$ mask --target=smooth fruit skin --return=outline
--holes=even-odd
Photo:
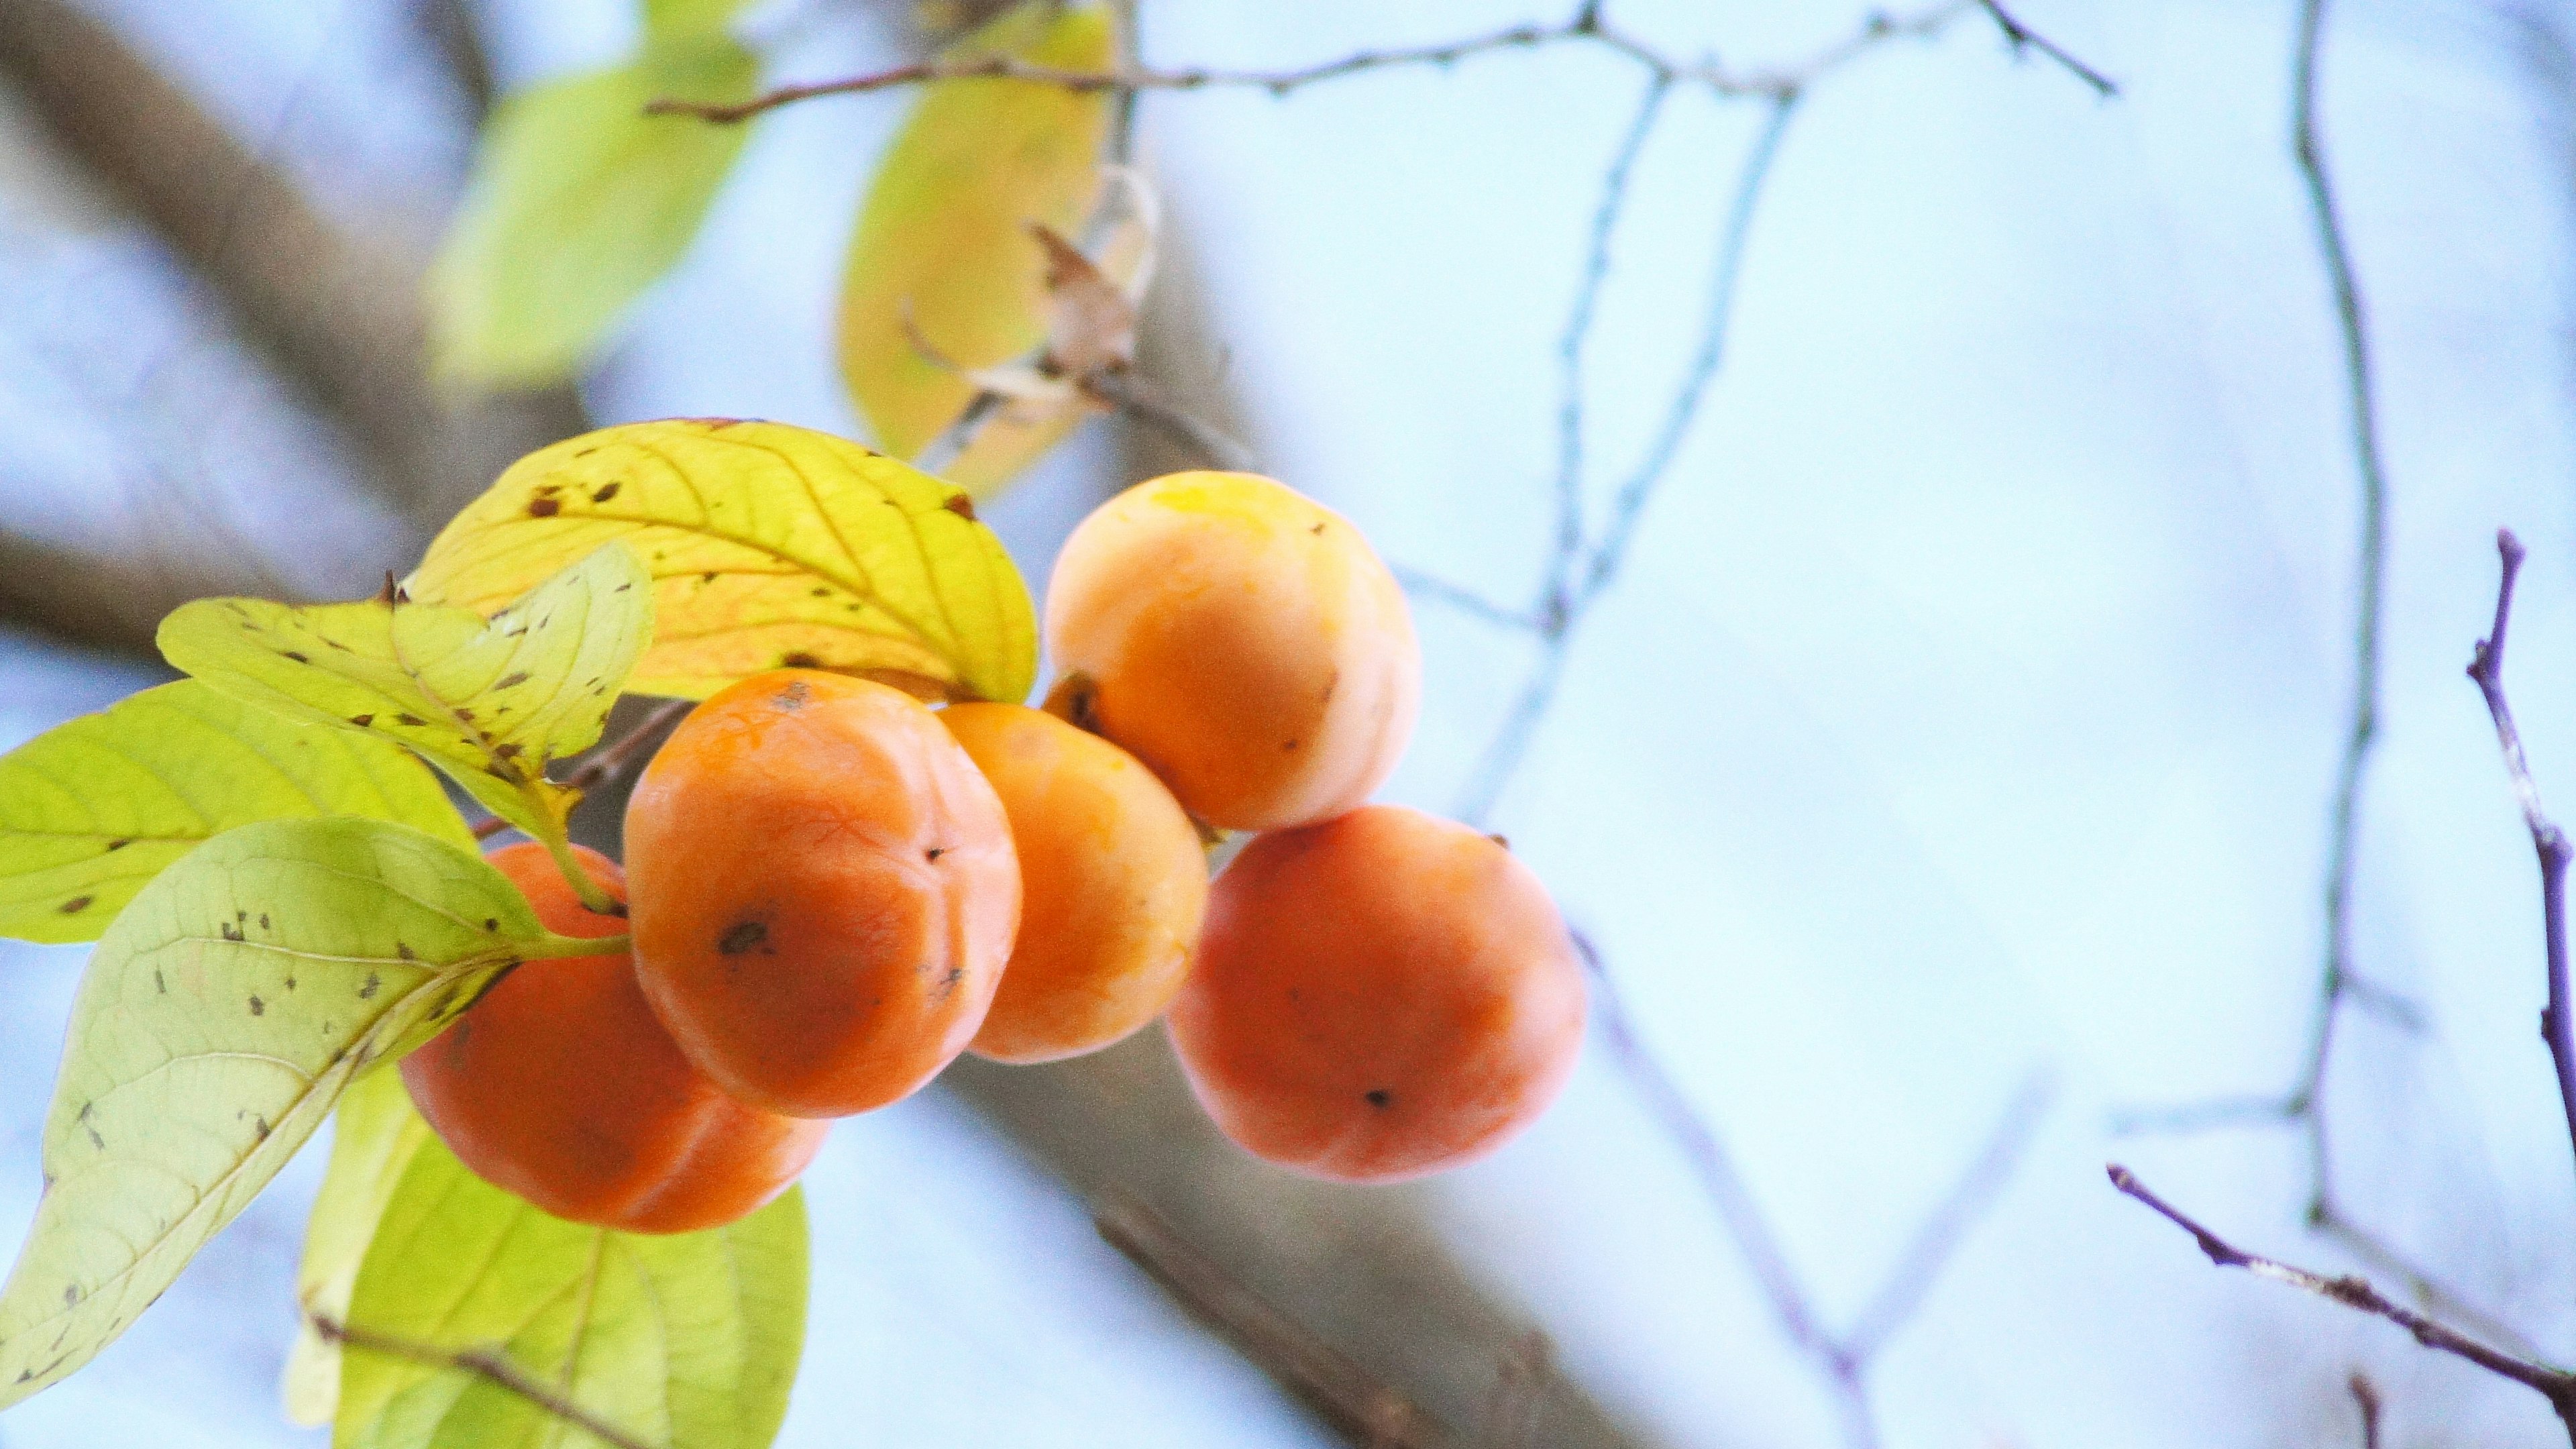
[[[803,1118],[844,1116],[894,1102],[926,1083],[964,1048],[983,1020],[1010,953],[1021,905],[1020,871],[1002,805],[973,762],[924,704],[885,684],[793,668],[751,676],[717,693],[690,713],[643,773],[628,806],[625,838],[638,973],[648,1000],[689,1059],[732,1094],[769,1110]]]
[[[1565,1085],[1580,1049],[1586,1009],[1585,985],[1571,940],[1543,884],[1501,844],[1464,826],[1398,807],[1369,806],[1318,826],[1258,836],[1214,882],[1198,963],[1168,1017],[1171,1037],[1197,1098],[1229,1138],[1259,1157],[1316,1177],[1352,1182],[1392,1182],[1454,1167],[1490,1152],[1538,1117]]]
[[[971,703],[947,707],[938,715],[994,787],[1007,813],[1020,864],[1024,906],[1017,940],[993,1004],[969,1049],[981,1056],[1017,1064],[1056,1060],[1106,1047],[1160,1015],[1183,984],[1201,925],[1208,889],[1205,848],[1181,807],[1150,771],[1117,746],[1040,711],[1009,704]]]
[[[732,1099],[690,1065],[644,1001],[628,956],[589,956],[527,962],[508,973],[452,1026],[399,1064],[411,1098],[443,1142],[478,1175],[559,1218],[638,1233],[684,1233],[736,1221],[770,1201],[794,1181],[820,1146],[826,1125],[773,1115]],[[488,859],[520,888],[547,929],[561,935],[596,939],[625,933],[627,922],[585,910],[542,845],[524,843],[496,850]],[[615,898],[626,898],[619,866],[595,851],[574,847],[580,862]]]
[[[1067,539],[1053,571],[1046,603],[1046,641],[1061,675],[1086,680],[1079,703],[1100,731],[1152,767],[1190,813],[1223,828],[1248,830],[1286,828],[1327,819],[1361,804],[1393,769],[1412,733],[1420,698],[1420,652],[1402,588],[1350,521],[1274,481],[1251,474],[1191,471],[1140,483],[1098,508]]]

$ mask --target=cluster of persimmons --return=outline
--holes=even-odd
[[[628,921],[586,911],[543,847],[522,843],[492,855],[555,933],[633,937],[633,953],[522,965],[401,1069],[414,1100],[443,1140],[476,1172],[560,1217],[636,1231],[686,1231],[738,1219],[786,1188],[816,1152],[827,1120],[898,1101],[967,1050],[1005,1062],[1045,1062],[1100,1049],[1163,1016],[1195,1094],[1227,1136],[1257,1156],[1327,1179],[1382,1182],[1430,1173],[1488,1152],[1544,1110],[1569,1076],[1583,1030],[1584,989],[1570,937],[1542,884],[1497,838],[1408,809],[1366,803],[1404,751],[1419,706],[1420,654],[1401,587],[1348,520],[1274,481],[1246,474],[1184,473],[1138,485],[1095,511],[1065,544],[1046,597],[1045,637],[1059,674],[1044,711],[1000,702],[929,707],[886,683],[789,667],[743,679],[697,706],[643,772],[626,813],[625,867],[584,849],[577,859],[630,912]],[[1211,884],[1208,844],[1226,831],[1257,832]]]

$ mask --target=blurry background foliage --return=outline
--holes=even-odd
[[[2576,1355],[2565,1131],[2529,1021],[2541,986],[2528,856],[2464,662],[2494,600],[2494,526],[2527,536],[2515,693],[2543,784],[2576,753],[2576,452],[2568,362],[2576,23],[2530,0],[1960,0],[1881,14],[1853,5],[1142,5],[632,0],[0,0],[0,418],[0,742],[164,681],[150,641],[193,598],[366,598],[517,458],[598,422],[739,413],[842,433],[964,483],[1034,583],[1070,524],[1112,489],[1174,467],[1249,460],[1353,515],[1414,589],[1431,676],[1421,740],[1388,793],[1508,832],[1596,951],[1596,1036],[1566,1102],[1510,1152],[1437,1185],[1360,1193],[1284,1178],[1213,1139],[1155,1036],[1039,1070],[964,1062],[923,1098],[840,1127],[799,1195],[729,1231],[812,1300],[713,1293],[714,1263],[535,1222],[361,1099],[342,1113],[348,1168],[305,1153],[92,1368],[0,1417],[0,1445],[302,1443],[273,1394],[298,1327],[295,1243],[312,1199],[400,1202],[401,1233],[480,1241],[536,1303],[566,1257],[617,1258],[595,1333],[644,1364],[640,1304],[673,1284],[711,1305],[710,1334],[583,1400],[666,1443],[888,1444],[2080,1445],[2542,1443],[2560,1432],[2540,1398],[2330,1305],[2222,1274],[2100,1178],[2115,1154],[2237,1241],[2380,1285],[2514,1353]],[[268,791],[174,799],[139,775],[68,805],[157,822],[157,856],[61,861],[0,925],[71,943],[193,839],[255,815],[360,813],[458,832],[413,762],[329,735]],[[578,1391],[582,1335],[545,1311],[477,1318],[436,1263],[320,1242],[301,1286],[343,1322],[508,1356]],[[41,1117],[81,959],[69,945],[0,951],[0,1228],[36,1220]],[[361,1353],[337,1389],[388,1434],[581,1433],[488,1378]],[[238,724],[230,697],[180,683],[78,726],[65,750]],[[984,660],[930,641],[908,673],[1007,694],[1024,640]],[[329,1336],[304,1323],[288,1401],[306,1419],[335,1408]],[[688,694],[724,664],[645,657],[643,687]],[[0,771],[3,810],[63,767],[34,753]],[[488,612],[538,578],[446,582]],[[614,789],[575,828],[614,847]]]

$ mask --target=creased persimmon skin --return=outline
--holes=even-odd
[[[690,1065],[644,1001],[628,955],[533,960],[512,970],[452,1026],[399,1064],[411,1098],[443,1142],[478,1175],[561,1219],[640,1233],[685,1233],[737,1221],[770,1201],[794,1181],[820,1147],[826,1124],[777,1116],[733,1099]],[[543,846],[528,842],[496,850],[490,862],[519,887],[548,931],[596,939],[626,933],[626,921],[586,911]],[[615,861],[575,846],[580,862],[614,898],[625,900],[625,881]]]
[[[1393,1182],[1455,1167],[1489,1153],[1536,1119],[1559,1094],[1578,1056],[1586,1011],[1585,985],[1569,935],[1543,884],[1501,844],[1466,827],[1400,807],[1370,806],[1313,827],[1258,836],[1214,882],[1198,963],[1167,1018],[1172,1039],[1196,1097],[1229,1138],[1259,1157],[1316,1177],[1352,1182]]]
[[[1187,974],[1204,912],[1208,883],[1204,845],[1180,806],[1150,771],[1119,747],[1045,713],[1016,705],[974,702],[944,708],[939,716],[996,790],[1008,815],[1021,869],[1023,908],[1018,937],[995,999],[969,1050],[1014,1064],[1058,1060],[1106,1047],[1161,1015]]]
[[[930,709],[890,686],[814,670],[784,669],[749,677],[711,696],[683,721],[641,776],[628,808],[625,837],[638,974],[649,1002],[690,1060],[733,1095],[772,1111],[799,1117],[838,1117],[882,1106],[919,1089],[964,1048],[983,1020],[1010,953],[1021,907],[1019,868],[1001,801]]]
[[[1097,509],[1069,537],[1055,565],[1047,595],[1045,634],[1059,672],[1083,679],[1081,704],[1101,732],[1152,767],[1188,811],[1216,826],[1246,830],[1286,828],[1327,819],[1359,805],[1391,773],[1412,733],[1420,700],[1420,652],[1402,588],[1350,521],[1271,479],[1242,473],[1188,472],[1140,483]]]

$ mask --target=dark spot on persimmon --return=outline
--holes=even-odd
[[[1391,1105],[1394,1095],[1387,1089],[1380,1088],[1367,1091],[1364,1095],[1365,1099],[1373,1108],[1384,1109]]]
[[[738,923],[727,930],[719,939],[718,946],[720,954],[731,956],[745,953],[765,943],[767,936],[766,922],[753,920]]]
[[[812,692],[809,686],[801,681],[791,681],[773,697],[773,703],[783,710],[792,711],[800,709],[812,700]]]

